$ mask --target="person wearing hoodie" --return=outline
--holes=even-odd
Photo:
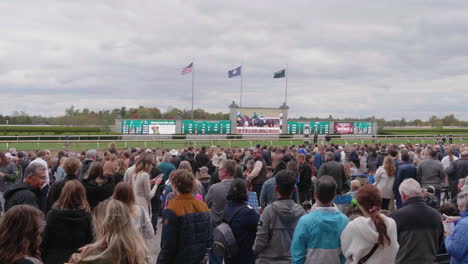
[[[282,170],[276,174],[275,192],[277,196],[277,200],[270,205],[266,207],[261,216],[258,225],[255,241],[253,248],[257,257],[256,264],[265,264],[272,263],[283,264],[291,263],[291,259],[290,248],[295,227],[300,217],[306,214],[304,209],[292,200],[292,194],[295,188],[295,176],[293,172],[288,170]]]
[[[379,208],[382,203],[382,200],[379,189],[373,185],[367,184],[359,189],[356,194],[356,199],[359,205],[360,211],[365,215],[356,218],[347,225],[341,236],[341,246],[343,254],[346,258],[346,263],[364,263],[360,261],[367,260],[366,264],[394,263],[399,247],[397,236],[397,230],[395,221],[379,212]]]
[[[77,179],[66,181],[58,200],[54,203],[52,208],[48,213],[46,219],[46,226],[43,234],[42,249],[42,258],[45,264],[66,263],[72,254],[78,252],[78,249],[92,242],[93,238],[92,219],[89,205],[86,199],[86,192],[83,186]]]
[[[78,158],[71,157],[73,158],[67,158],[64,165],[64,171],[66,175],[63,180],[58,181],[52,184],[49,191],[48,198],[47,207],[47,211],[49,211],[52,207],[54,203],[58,200],[61,194],[61,192],[66,182],[78,179],[77,175],[81,166],[81,163]]]
[[[32,163],[25,169],[25,175],[24,182],[15,184],[10,186],[6,191],[4,195],[5,201],[5,212],[15,205],[26,204],[41,209],[41,190],[46,182],[47,178],[47,170],[42,164],[38,163]]]
[[[100,162],[94,162],[90,165],[87,177],[81,181],[86,190],[86,194],[87,200],[92,210],[101,202],[107,199],[112,196],[114,189],[115,185],[112,179],[103,176],[103,167]]]
[[[316,187],[316,191],[314,197],[317,202],[311,212],[301,217],[298,222],[295,229],[291,245],[291,255],[293,264],[303,264],[320,263],[335,264],[344,263],[344,258],[341,252],[341,247],[340,236],[350,220],[333,205],[333,201],[336,196],[337,184],[331,176],[322,176],[317,180]]]

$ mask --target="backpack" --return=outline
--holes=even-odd
[[[213,233],[213,240],[212,249],[215,254],[229,259],[237,255],[239,250],[236,239],[231,229],[230,225],[233,219],[241,209],[248,206],[241,206],[237,208],[227,222],[225,221],[214,228]]]

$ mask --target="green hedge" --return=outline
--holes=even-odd
[[[102,128],[96,127],[76,127],[54,126],[50,127],[38,126],[0,126],[0,132],[9,133],[41,133],[54,134],[77,133],[100,133]]]
[[[406,135],[417,134],[439,134],[443,135],[448,134],[457,134],[464,133],[468,134],[468,129],[461,129],[463,128],[455,129],[442,129],[438,128],[430,129],[415,129],[411,128],[413,129],[384,129],[382,134],[391,135],[399,135],[399,134],[403,135],[408,134]]]

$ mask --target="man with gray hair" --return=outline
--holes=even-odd
[[[346,175],[344,167],[342,164],[334,160],[334,154],[331,152],[327,152],[325,158],[325,162],[320,168],[317,175],[317,179],[325,175],[331,176],[335,181],[337,185],[337,194],[342,194],[343,185],[346,181]]]
[[[400,246],[396,258],[396,264],[431,264],[435,261],[438,248],[442,242],[444,234],[442,219],[438,211],[426,205],[422,197],[422,189],[419,183],[415,180],[411,178],[403,181],[399,186],[399,190],[403,203],[403,207],[393,212],[390,217],[394,219],[397,225],[398,238],[398,242]]]
[[[12,207],[16,205],[25,204],[33,206],[39,209],[44,209],[40,207],[41,203],[41,191],[46,181],[47,177],[47,173],[46,169],[42,164],[36,163],[32,163],[26,168],[25,173],[24,182],[17,183],[11,186],[6,190],[5,195],[5,212]]]
[[[82,163],[82,166],[78,174],[78,178],[81,179],[79,180],[86,179],[88,175],[89,168],[92,162],[96,161],[97,157],[97,152],[95,149],[91,149],[87,151],[86,154],[85,158]]]

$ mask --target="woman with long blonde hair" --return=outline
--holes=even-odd
[[[144,208],[135,204],[135,196],[132,187],[129,183],[121,182],[115,188],[112,198],[121,202],[128,206],[131,215],[134,222],[137,227],[148,245],[149,240],[154,236],[154,231],[151,220],[149,216]]]
[[[381,193],[382,201],[382,209],[388,210],[390,202],[393,198],[393,187],[395,179],[396,173],[396,168],[394,160],[391,156],[386,156],[383,161],[383,165],[378,168],[374,177],[375,181],[374,185],[378,188]]]
[[[74,254],[69,261],[74,264],[87,264],[91,263],[108,264],[148,264],[151,260],[148,249],[141,235],[136,228],[134,224],[128,207],[118,200],[109,199],[97,206],[93,212],[94,216],[93,223],[95,230],[96,242],[85,246],[80,254]]]
[[[46,227],[43,235],[42,250],[42,257],[45,264],[64,263],[69,259],[72,254],[78,251],[78,249],[87,244],[92,242],[93,238],[92,221],[92,217],[90,211],[90,207],[86,199],[86,192],[82,184],[77,180],[70,180],[65,183],[58,200],[53,204],[52,208],[48,213],[46,219]]]
[[[144,208],[149,215],[151,215],[151,200],[154,196],[159,185],[162,181],[162,177],[158,177],[150,181],[150,172],[153,167],[153,159],[152,154],[145,153],[136,161],[133,172],[124,174],[124,181],[131,184],[135,195],[136,204]],[[151,184],[155,185],[151,188]]]

